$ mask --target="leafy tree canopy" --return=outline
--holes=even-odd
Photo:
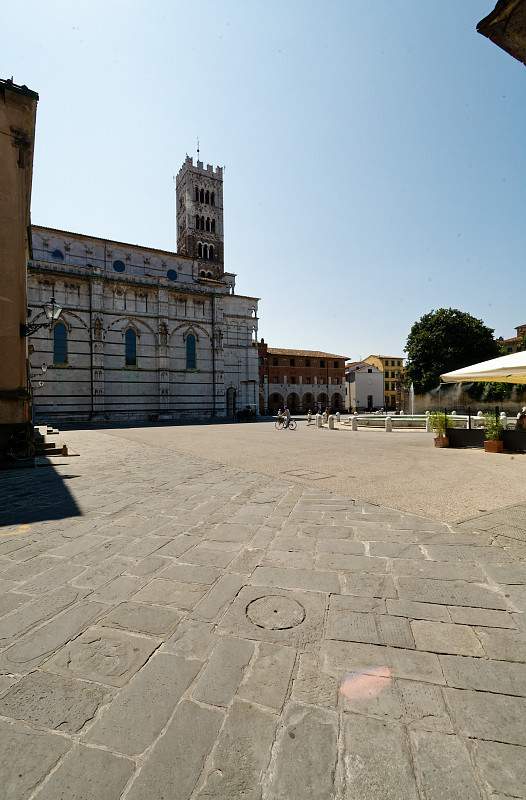
[[[409,381],[413,381],[416,393],[428,392],[440,384],[440,374],[458,369],[499,356],[500,348],[494,338],[494,331],[485,325],[482,321],[465,312],[455,309],[443,309],[433,310],[414,323],[409,334],[405,348],[408,358],[406,370]]]

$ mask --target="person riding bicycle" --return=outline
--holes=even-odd
[[[291,419],[291,415],[289,410],[287,406],[285,406],[282,416],[284,420],[284,428],[288,428]]]

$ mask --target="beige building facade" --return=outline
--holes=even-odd
[[[383,373],[384,385],[384,406],[386,410],[401,410],[402,400],[403,357],[399,356],[369,355],[364,361],[376,367],[379,371]]]
[[[2,362],[0,373],[0,463],[15,432],[24,428],[30,420],[30,400],[27,355],[27,339],[22,332],[27,319],[26,266],[30,251],[30,210],[35,129],[38,95],[25,86],[18,86],[11,80],[0,80],[0,273],[2,288],[0,295],[0,350]]]
[[[515,328],[516,332],[516,336],[505,339],[501,337],[497,340],[498,344],[502,347],[504,354],[508,354],[522,351],[526,349],[526,324],[521,324]]]

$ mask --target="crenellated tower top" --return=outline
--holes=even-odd
[[[176,177],[177,241],[177,250],[179,254],[191,257],[202,262],[204,271],[218,278],[224,274],[223,192],[223,167],[208,164],[204,166],[203,162],[197,160],[195,164],[192,157],[187,155]]]

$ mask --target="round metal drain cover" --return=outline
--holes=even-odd
[[[293,599],[277,595],[269,595],[254,600],[247,606],[246,615],[251,622],[257,626],[265,629],[274,630],[279,630],[292,628],[300,624],[305,619],[305,609],[300,603]]]

